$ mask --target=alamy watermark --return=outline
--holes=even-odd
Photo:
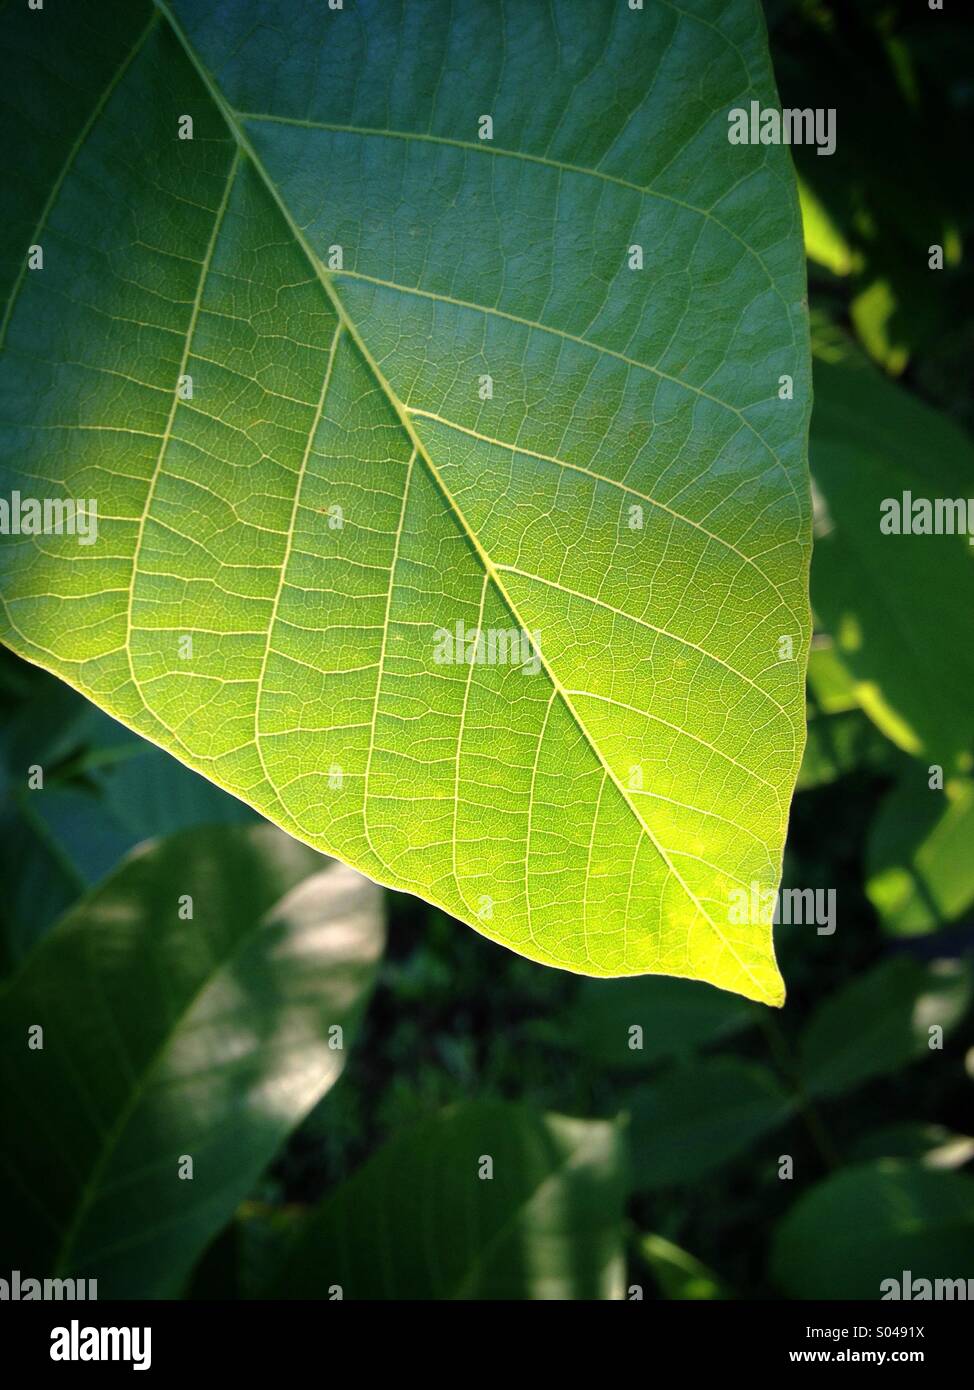
[[[151,1341],[151,1326],[102,1326],[82,1325],[78,1319],[72,1319],[68,1325],[55,1327],[51,1331],[50,1360],[55,1361],[92,1362],[123,1361],[132,1363],[133,1371],[149,1370],[152,1364]]]
[[[836,112],[834,108],[762,108],[758,100],[752,100],[748,108],[736,107],[728,111],[728,140],[730,144],[769,145],[816,145],[818,156],[834,154],[836,146]]]
[[[974,498],[962,499],[914,497],[911,491],[904,491],[900,498],[892,497],[881,500],[879,530],[885,535],[967,535],[970,543],[974,545]]]
[[[899,1277],[886,1278],[880,1282],[881,1301],[893,1300],[902,1301],[961,1301],[974,1300],[974,1278],[937,1278],[931,1279],[914,1277],[910,1271],[904,1270]]]
[[[22,1275],[21,1271],[14,1269],[8,1278],[0,1278],[0,1301],[26,1301],[45,1300],[58,1301],[97,1300],[97,1279],[49,1278],[40,1279]]]
[[[541,669],[540,646],[540,633],[520,628],[467,628],[460,619],[452,628],[437,628],[433,634],[434,647],[433,660],[438,665],[463,665],[515,666],[525,675],[538,674]]]
[[[0,535],[74,535],[80,545],[92,545],[97,539],[97,503],[95,499],[38,498],[23,495],[15,489],[8,498],[0,497]]]
[[[818,935],[832,935],[836,928],[836,889],[784,888],[778,891],[763,888],[758,881],[752,881],[751,886],[731,889],[729,894],[728,921],[734,925],[814,925]]]

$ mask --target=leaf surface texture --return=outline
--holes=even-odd
[[[801,230],[787,151],[727,143],[729,108],[775,98],[759,6],[747,0],[655,4],[638,13],[619,3],[362,3],[334,12],[315,6],[159,2],[5,14],[17,120],[9,138],[24,179],[2,246],[8,294],[0,384],[4,478],[23,493],[98,499],[98,543],[82,547],[73,536],[7,537],[0,573],[5,640],[293,834],[390,885],[421,895],[527,957],[589,974],[667,973],[703,979],[769,1003],[784,997],[766,925],[727,922],[733,888],[777,885],[789,802],[802,754],[809,514],[805,454],[810,389]],[[437,662],[435,633],[515,633],[524,660]],[[25,269],[29,244],[44,246],[44,270]],[[793,378],[794,400],[778,399],[780,376]]]

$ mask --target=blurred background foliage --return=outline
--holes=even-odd
[[[805,218],[816,374],[811,450],[817,532],[812,584],[816,630],[809,670],[809,737],[786,850],[784,885],[836,891],[837,930],[781,925],[775,935],[790,996],[780,1015],[693,982],[656,978],[598,982],[539,967],[497,947],[417,900],[377,890],[266,826],[247,808],[126,731],[44,673],[0,653],[3,899],[0,905],[3,1171],[0,1234],[4,1268],[100,1277],[103,1296],[278,1297],[409,1297],[877,1298],[884,1277],[974,1278],[974,1021],[970,960],[974,939],[974,552],[965,537],[879,536],[883,497],[974,495],[972,185],[968,165],[974,98],[967,17],[903,0],[766,0],[781,105],[837,109],[836,155],[794,150]],[[41,1084],[5,1042],[40,1021],[59,1068]],[[197,918],[174,922],[159,885],[178,880],[197,905]],[[28,789],[28,768],[44,767],[44,792]],[[195,1160],[191,1184],[173,1176],[187,1155]],[[943,246],[944,269],[929,269],[930,246]]]

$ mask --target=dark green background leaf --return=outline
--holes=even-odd
[[[768,1069],[729,1058],[699,1062],[679,1067],[641,1089],[634,1100],[632,1125],[633,1179],[638,1190],[692,1183],[704,1174],[739,1155],[749,1152],[752,1163],[772,1165],[778,1155],[759,1142],[787,1118],[793,1103]]]
[[[622,1135],[614,1123],[538,1115],[517,1105],[474,1101],[454,1107],[395,1136],[370,1162],[311,1215],[267,1296],[325,1298],[331,1285],[340,1285],[345,1299],[534,1299],[619,1298],[623,1292],[622,1213],[626,1182]],[[481,1179],[478,1175],[483,1155],[493,1158],[493,1178]]]
[[[946,1035],[961,1022],[969,1007],[971,996],[971,972],[967,965],[954,961],[940,961],[926,966],[903,956],[891,958],[832,994],[817,1008],[802,1033],[800,1052],[802,1079],[809,1094],[838,1095],[874,1077],[897,1071],[917,1059],[943,1055],[930,1049],[930,1027],[938,1024]]]
[[[879,1300],[883,1280],[902,1280],[904,1270],[916,1278],[967,1279],[974,1277],[974,1181],[963,1176],[888,1161],[845,1170],[827,1179],[798,1200],[776,1231],[772,1259],[773,1273],[782,1291],[794,1298]]]
[[[339,1075],[384,940],[378,888],[269,827],[187,832],[141,850],[49,934],[0,994],[0,1130],[4,1135],[0,1241],[11,1265],[63,1277],[97,1277],[103,1298],[174,1295],[207,1242],[232,1215],[287,1134]],[[29,1029],[43,1026],[43,1050],[28,1049]],[[183,1154],[194,1159],[191,1181],[176,1174]],[[193,897],[193,920],[177,915],[183,894]],[[346,1030],[341,1051],[330,1045],[333,1024]]]

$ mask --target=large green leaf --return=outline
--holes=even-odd
[[[346,1299],[540,1299],[621,1298],[624,1286],[623,1215],[626,1188],[624,1150],[617,1124],[538,1114],[518,1105],[483,1101],[460,1104],[401,1132],[312,1214],[264,1295],[272,1297],[326,1298],[338,1292]]]
[[[22,182],[5,238],[9,295],[0,390],[7,489],[98,500],[99,542],[83,547],[70,535],[11,537],[2,557],[3,639],[294,834],[389,884],[421,895],[527,957],[592,974],[668,973],[701,978],[772,1004],[784,997],[767,924],[729,925],[731,889],[777,886],[788,807],[802,752],[809,512],[804,454],[810,395],[800,218],[786,149],[728,143],[728,110],[776,99],[757,0],[629,7],[614,0],[459,0],[295,6],[284,1],[51,4],[38,13],[8,6],[4,90],[16,113],[4,142]],[[486,635],[475,660],[439,661],[456,626]],[[44,246],[43,270],[27,269],[26,246]]]
[[[904,1271],[917,1279],[969,1279],[974,1276],[974,1181],[967,1177],[888,1160],[841,1171],[809,1190],[777,1227],[771,1263],[776,1281],[794,1299],[879,1299],[894,1292],[883,1281],[898,1280],[902,1289]]]
[[[101,1296],[166,1296],[177,1291],[196,1257],[256,1181],[284,1137],[338,1077],[383,939],[379,889],[344,866],[332,863],[269,826],[186,832],[140,851],[49,934],[0,994],[0,1129],[3,1133],[0,1245],[9,1264],[39,1276],[98,1277]],[[184,1155],[194,1160],[191,1178],[179,1167]],[[43,1048],[36,1047],[35,1025],[43,1027]],[[192,899],[192,919],[184,913],[185,895]]]

